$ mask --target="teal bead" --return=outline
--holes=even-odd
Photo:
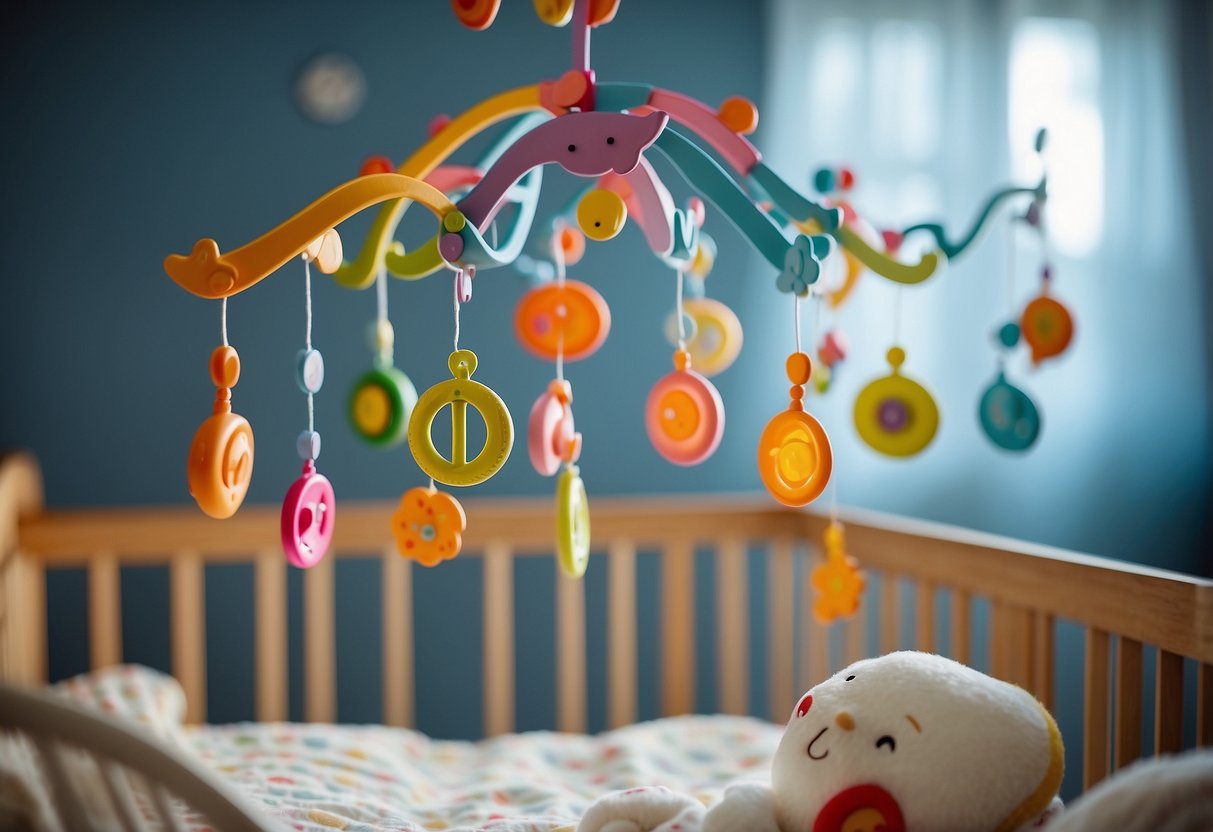
[[[824,194],[832,192],[835,188],[835,173],[830,169],[826,168],[822,168],[817,170],[814,176],[814,186],[818,192]]]
[[[1019,324],[1012,322],[1008,322],[1000,328],[998,335],[999,340],[1003,346],[1009,349],[1014,347],[1018,344],[1021,334]]]

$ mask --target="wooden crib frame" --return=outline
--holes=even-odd
[[[856,511],[843,512],[849,550],[880,583],[866,603],[877,606],[878,628],[870,639],[861,616],[841,625],[846,662],[900,645],[900,585],[914,585],[913,641],[918,649],[939,651],[936,596],[949,598],[948,655],[969,662],[974,638],[974,600],[989,601],[988,672],[1028,688],[1051,708],[1054,696],[1056,620],[1063,618],[1085,627],[1083,778],[1086,787],[1142,755],[1143,645],[1156,646],[1154,753],[1182,748],[1184,656],[1197,661],[1197,745],[1213,745],[1213,581],[942,526]],[[255,569],[256,718],[265,722],[287,718],[286,564],[280,550],[277,507],[249,506],[225,522],[210,520],[193,507],[43,510],[41,472],[30,454],[0,456],[0,678],[38,684],[47,679],[46,569],[87,569],[90,659],[95,668],[122,661],[119,569],[126,565],[167,565],[170,575],[172,672],[185,688],[191,722],[206,716],[203,569],[209,563],[253,562]],[[814,558],[827,520],[815,513],[787,510],[759,497],[595,498],[593,512],[594,569],[608,569],[608,725],[635,722],[637,711],[636,563],[639,551],[655,550],[661,569],[661,709],[667,716],[695,710],[696,549],[711,547],[716,571],[718,703],[725,713],[749,713],[748,551],[759,543],[767,547],[769,715],[781,723],[798,694],[831,670],[829,634],[796,599],[805,553]],[[334,559],[382,552],[384,724],[411,725],[414,707],[412,565],[397,555],[387,533],[393,502],[344,503],[329,556],[304,576],[304,710],[307,721],[335,720]],[[514,559],[551,552],[552,507],[549,499],[468,499],[471,519],[462,556],[483,558],[483,722],[489,735],[514,730]],[[586,631],[583,583],[557,578],[556,728],[578,732],[586,730]]]

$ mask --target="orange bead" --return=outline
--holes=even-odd
[[[759,114],[755,105],[748,99],[738,96],[727,98],[718,109],[718,119],[732,132],[742,135],[747,135],[754,132],[758,124]]]
[[[690,353],[686,351],[680,350],[675,352],[673,357],[675,368],[679,371],[683,371],[691,369],[692,363]]]
[[[228,388],[234,387],[238,381],[240,373],[240,362],[237,352],[233,347],[225,345],[216,348],[211,354],[209,362],[210,375],[213,382],[217,387]]]
[[[786,370],[789,380],[796,385],[803,385],[808,382],[812,372],[812,364],[809,355],[803,352],[796,352],[789,356],[786,363]]]

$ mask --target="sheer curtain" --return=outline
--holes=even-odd
[[[852,202],[879,228],[940,216],[956,232],[967,226],[988,192],[1012,179],[1034,183],[1038,172],[1032,144],[1036,126],[1049,127],[1049,221],[1055,294],[1076,316],[1076,337],[1068,354],[1034,370],[1022,354],[1008,365],[1008,377],[1031,394],[1041,408],[1044,428],[1035,448],[1015,456],[994,448],[979,431],[977,400],[997,372],[992,333],[1038,290],[1039,248],[1032,236],[1014,229],[1004,213],[981,243],[922,286],[903,288],[869,274],[837,316],[807,308],[807,332],[840,326],[853,346],[829,393],[812,401],[835,442],[838,501],[907,513],[1088,551],[1189,570],[1211,570],[1206,518],[1210,510],[1210,418],[1207,295],[1197,245],[1210,237],[1210,224],[1192,209],[1193,191],[1202,191],[1185,156],[1179,2],[939,2],[935,0],[770,0],[768,19],[768,61],[761,141],[772,168],[805,189],[818,165],[850,165],[858,175]],[[869,380],[883,374],[900,302],[900,338],[909,356],[904,370],[931,388],[941,407],[941,429],[931,448],[906,462],[879,457],[860,443],[849,418],[855,395]],[[750,314],[782,321],[786,299],[755,291],[747,301]],[[774,327],[751,337],[764,352],[787,348],[782,328]],[[778,386],[778,366],[752,383]]]

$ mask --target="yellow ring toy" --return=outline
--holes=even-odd
[[[920,384],[900,374],[900,367],[905,359],[905,352],[899,347],[892,347],[887,354],[893,372],[868,384],[859,394],[854,405],[853,418],[861,439],[877,452],[893,457],[909,457],[921,452],[934,439],[939,423],[938,408],[930,393]]]
[[[503,466],[510,454],[513,442],[513,426],[511,416],[504,402],[492,389],[470,379],[477,366],[477,357],[470,350],[457,350],[450,355],[448,365],[454,378],[432,386],[418,399],[409,422],[408,439],[410,450],[421,469],[436,481],[453,486],[471,486],[489,479]],[[452,452],[449,460],[442,456],[432,443],[432,423],[442,408],[450,404],[452,424]],[[466,436],[466,409],[470,405],[479,412],[485,423],[486,435],[484,447],[473,459],[467,459]]]
[[[788,357],[786,367],[791,386],[789,408],[772,418],[763,431],[758,444],[757,463],[760,476],[769,493],[779,502],[790,507],[801,507],[813,501],[823,492],[831,477],[833,458],[829,438],[820,422],[803,409],[804,386],[812,376],[812,363],[807,353],[797,352]]]
[[[559,563],[565,574],[572,578],[579,578],[583,576],[588,565],[590,550],[590,516],[586,491],[577,466],[569,463],[559,476],[556,495],[556,546]]]
[[[691,354],[693,365],[703,376],[712,377],[729,368],[737,358],[743,345],[743,331],[739,320],[734,312],[722,302],[708,298],[686,299],[683,305],[685,312],[693,317],[696,323],[696,335],[687,343],[687,350]]]

